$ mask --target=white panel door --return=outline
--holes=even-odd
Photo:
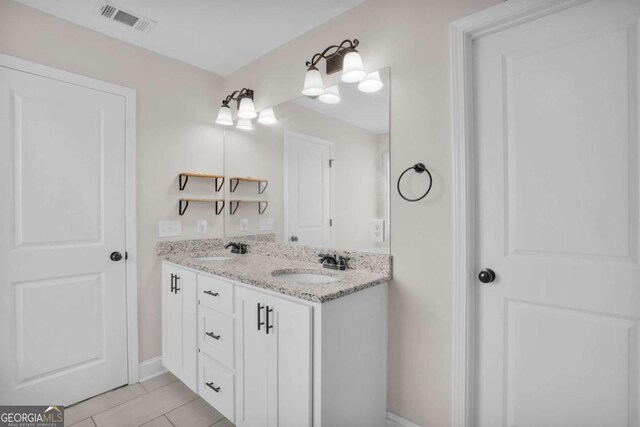
[[[267,339],[266,328],[266,308],[268,299],[268,295],[236,286],[235,312],[236,316],[236,346],[237,392],[236,399],[237,407],[235,419],[237,427],[268,427],[268,395],[269,391],[268,381]]]
[[[276,297],[269,297],[265,319],[268,338],[268,346],[267,357],[269,365],[268,395],[269,403],[269,427],[310,427],[312,423],[312,311],[311,307],[291,301]]]
[[[120,96],[0,66],[0,341],[0,404],[70,404],[127,383],[127,354],[125,261],[110,261],[110,253],[117,251],[125,254],[125,99]]]
[[[498,276],[492,284],[477,281],[476,426],[559,427],[623,427],[640,425],[639,353],[640,331],[638,104],[638,23],[640,4],[637,0],[593,0],[474,41],[475,107],[475,133],[477,148],[477,272],[490,267]]]
[[[312,137],[292,132],[285,132],[285,174],[286,210],[285,239],[288,243],[325,247],[331,247],[331,175],[330,162],[332,158],[332,143]]]

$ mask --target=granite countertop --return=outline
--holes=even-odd
[[[297,260],[251,253],[241,255],[222,250],[210,251],[195,253],[178,253],[160,255],[159,259],[196,270],[301,299],[321,303],[330,301],[391,280],[391,272],[378,272],[367,269],[351,269],[344,271],[339,271],[322,268],[318,263],[313,263]],[[335,282],[318,284],[300,283],[280,280],[271,273],[315,273],[340,278]],[[205,256],[229,257],[227,260],[209,261],[196,259]]]

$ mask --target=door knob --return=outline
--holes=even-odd
[[[494,281],[496,277],[496,275],[494,271],[490,269],[486,268],[488,269],[484,269],[479,273],[478,278],[482,283],[490,283]]]
[[[290,239],[292,242],[296,242],[300,239],[298,237],[294,235],[295,236],[291,236]]]
[[[121,253],[116,251],[115,251],[110,254],[110,259],[113,261],[117,261],[115,262],[122,260],[123,257]]]

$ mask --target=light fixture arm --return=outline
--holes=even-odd
[[[344,55],[346,52],[355,50],[359,44],[359,40],[357,39],[350,40],[346,39],[338,45],[332,45],[328,47],[321,53],[316,53],[311,60],[306,62],[306,66],[310,69],[317,68],[317,65],[323,57],[327,62],[327,74],[329,74],[342,70],[342,64],[335,64],[335,59]]]
[[[238,108],[240,101],[244,98],[250,98],[252,101],[254,98],[254,90],[246,88],[242,88],[241,90],[236,90],[226,97],[222,102],[222,106],[228,107],[230,102],[234,100],[238,102]]]

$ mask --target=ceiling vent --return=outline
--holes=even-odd
[[[105,3],[100,9],[100,15],[108,19],[113,20],[144,33],[148,33],[157,23],[157,22],[139,15],[128,10],[123,9],[111,3]]]

